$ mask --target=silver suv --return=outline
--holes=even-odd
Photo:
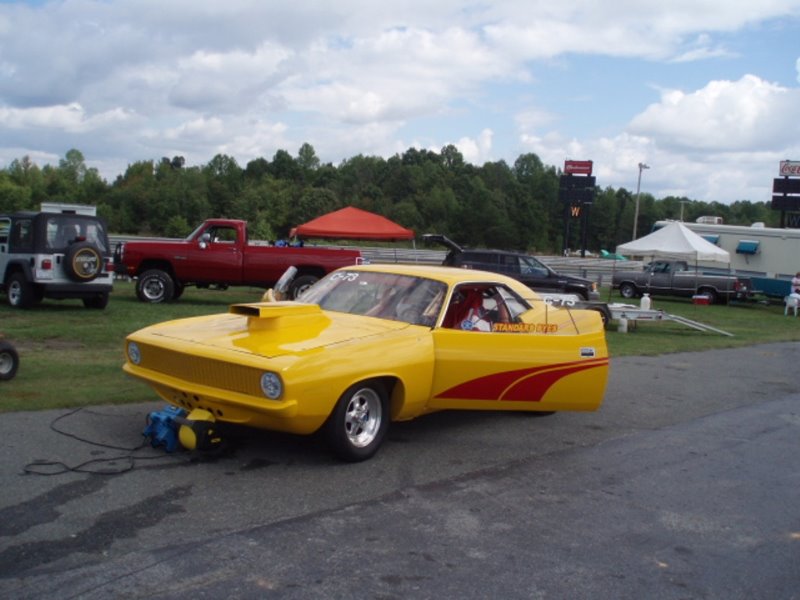
[[[44,298],[58,299],[77,298],[88,308],[102,309],[106,307],[113,284],[113,261],[104,221],[95,216],[68,212],[20,212],[12,214],[0,214],[0,286],[11,306],[25,308],[35,306]]]

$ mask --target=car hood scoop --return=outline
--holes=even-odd
[[[326,322],[330,320],[323,313],[319,305],[293,302],[272,302],[270,303],[236,304],[229,306],[229,313],[248,317],[248,329],[257,329],[275,330],[295,326],[309,326],[313,321],[322,319]]]

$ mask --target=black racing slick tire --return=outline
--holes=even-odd
[[[143,302],[152,303],[163,303],[170,302],[174,297],[175,284],[171,276],[163,270],[157,269],[146,270],[138,279],[136,286],[136,293],[139,300]]]
[[[325,432],[329,445],[336,456],[347,462],[359,462],[370,458],[376,453],[383,441],[388,430],[390,416],[388,396],[384,385],[376,380],[358,382],[346,390],[337,403],[325,426]]]

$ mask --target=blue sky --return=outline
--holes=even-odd
[[[71,147],[82,151],[88,164],[110,182],[133,162],[183,155],[189,165],[202,165],[220,152],[234,157],[242,167],[256,157],[272,158],[278,149],[295,155],[304,142],[313,145],[321,161],[336,164],[358,154],[389,157],[413,147],[436,150],[453,143],[473,165],[503,159],[511,166],[519,155],[532,151],[548,165],[563,166],[564,159],[593,159],[598,185],[635,189],[639,162],[649,163],[641,189],[658,197],[677,195],[705,201],[769,200],[780,159],[800,160],[800,0],[578,1],[513,0],[497,1],[408,0],[386,4],[359,0],[271,2],[253,0],[65,1],[0,2],[0,166],[27,155],[38,164],[56,164]]]

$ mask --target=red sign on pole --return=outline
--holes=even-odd
[[[788,161],[780,161],[779,175],[783,176],[800,176],[800,161]]]
[[[593,161],[589,160],[581,161],[583,160],[565,160],[564,171],[565,174],[587,175],[592,175]]]

